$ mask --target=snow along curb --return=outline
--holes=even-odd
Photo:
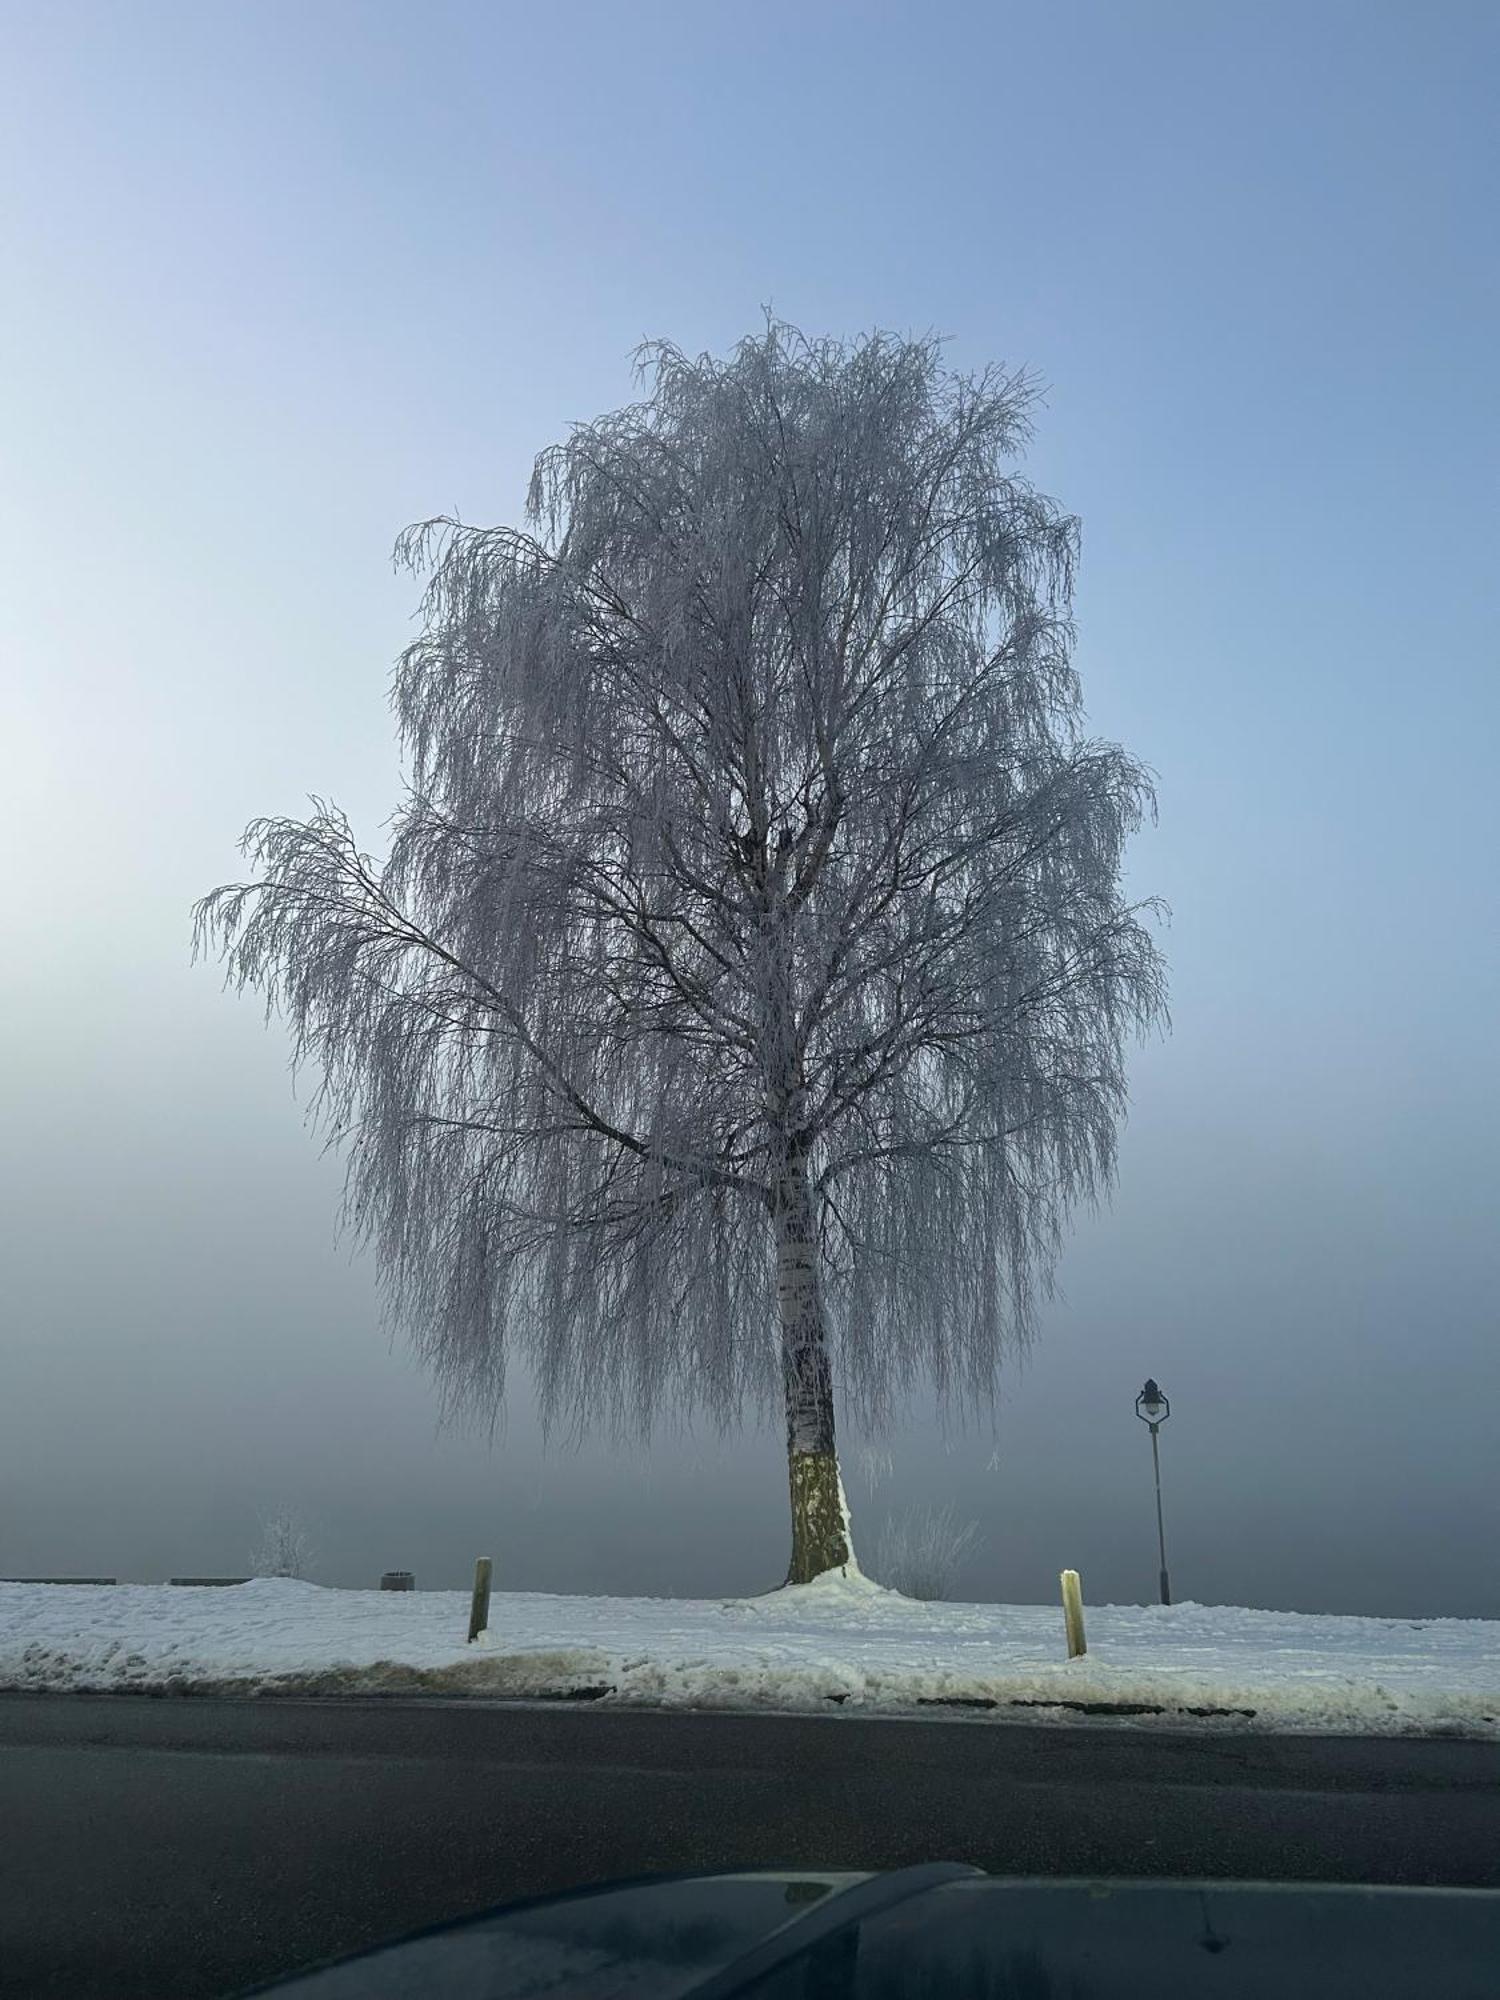
[[[1195,1605],[1089,1607],[1087,1656],[1065,1660],[1060,1610],[1047,1606],[917,1604],[853,1575],[745,1600],[660,1600],[503,1594],[493,1599],[490,1631],[476,1647],[465,1646],[468,1594],[344,1591],[268,1578],[230,1589],[0,1585],[0,1689],[46,1691],[596,1700],[613,1705],[835,1713],[967,1714],[1019,1721],[1107,1722],[1205,1730],[1500,1738],[1500,1624],[1483,1621],[1346,1618]]]

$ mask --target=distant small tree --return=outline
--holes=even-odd
[[[918,1600],[948,1599],[962,1564],[978,1546],[981,1528],[976,1520],[959,1521],[951,1505],[940,1507],[913,1507],[887,1517],[877,1538],[873,1574],[876,1580],[891,1589]]]
[[[314,1559],[314,1548],[309,1534],[299,1516],[289,1509],[280,1509],[266,1516],[261,1523],[260,1539],[251,1556],[251,1571],[256,1576],[304,1578]]]
[[[411,780],[384,865],[364,854],[337,808],[254,823],[244,839],[258,878],[217,890],[198,907],[198,937],[290,1019],[297,1055],[322,1069],[316,1110],[348,1145],[347,1215],[376,1245],[389,1300],[456,1403],[496,1409],[514,1352],[530,1362],[547,1417],[647,1428],[669,1406],[731,1423],[748,1400],[776,1403],[786,1424],[794,1582],[851,1560],[835,1440],[834,1380],[873,1425],[922,1377],[946,1399],[988,1399],[1004,1349],[1027,1339],[1071,1205],[1108,1185],[1124,1097],[1123,1042],[1161,1013],[1162,968],[1140,912],[1120,892],[1123,847],[1152,800],[1146,773],[1121,750],[1083,736],[1068,613],[1078,526],[1014,473],[1035,393],[1024,375],[947,373],[936,341],[873,336],[846,347],[773,324],[722,361],[649,346],[644,402],[583,426],[536,461],[526,532],[436,520],[407,531],[397,557],[427,578],[423,630],[402,657],[393,692]]]

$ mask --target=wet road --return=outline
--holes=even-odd
[[[1113,1726],[1033,1727],[975,1719],[916,1720],[689,1713],[537,1705],[0,1696],[0,1995],[87,2000],[196,2000],[510,1898],[633,1873],[738,1866],[888,1867],[951,1858],[1007,1874],[1154,1875],[1500,1885],[1500,1744],[1172,1734]]]

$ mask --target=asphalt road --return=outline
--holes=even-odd
[[[872,1869],[949,1858],[1012,1874],[1158,1875],[1500,1885],[1500,1744],[1172,1735],[1109,1726],[1033,1727],[967,1718],[917,1720],[674,1713],[551,1706],[17,1696],[0,1698],[0,1995],[169,2000],[222,1995],[316,1959],[518,1896],[647,1871],[786,1864]]]

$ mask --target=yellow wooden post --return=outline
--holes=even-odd
[[[488,1627],[492,1570],[492,1560],[486,1556],[476,1561],[468,1637],[469,1643],[473,1643]]]
[[[1060,1580],[1069,1659],[1085,1655],[1086,1643],[1079,1572],[1069,1569],[1062,1571]]]

